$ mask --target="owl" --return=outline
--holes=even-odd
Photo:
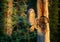
[[[33,8],[30,8],[28,11],[28,20],[31,25],[30,31],[34,31],[34,30],[36,26],[36,24],[35,13]]]

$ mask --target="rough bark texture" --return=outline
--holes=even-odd
[[[37,38],[37,42],[50,42],[50,33],[48,20],[48,0],[37,0],[37,11],[38,17],[39,21],[38,19],[39,23],[38,21],[39,25],[38,23],[37,35],[38,33]],[[45,28],[43,32],[41,25],[42,26],[40,21],[41,21],[40,17],[41,19],[41,16],[45,16],[44,17],[45,24],[43,25],[47,25],[43,28]],[[42,22],[42,24],[43,24],[43,23]]]
[[[37,35],[37,42],[44,42],[44,34],[43,34],[40,26],[39,25],[38,23]],[[39,20],[42,15],[42,0],[37,0],[37,12],[38,18],[38,22],[39,24]]]
[[[50,42],[50,31],[49,27],[49,23],[50,22],[46,23],[45,35],[45,42]],[[48,0],[44,0],[44,15],[49,19],[48,7]],[[49,21],[49,20],[48,19],[48,21]]]
[[[7,7],[8,7],[7,12],[5,8],[4,10],[4,33],[8,35],[9,36],[11,36],[12,32],[12,15],[13,9],[12,11],[13,5],[13,0],[8,0],[7,4],[8,2]]]

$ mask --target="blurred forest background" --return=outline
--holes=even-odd
[[[31,25],[29,24],[29,22],[27,21],[27,12],[29,8],[33,8],[35,10],[35,14],[37,14],[37,6],[36,5],[37,3],[36,2],[37,2],[37,0],[14,0],[12,1],[12,0],[0,0],[0,42],[36,42],[36,36],[37,34],[36,34],[36,30],[34,32],[29,32],[29,30],[26,30],[29,29],[29,27],[31,27]],[[49,20],[51,21],[49,22],[50,24],[49,24],[50,25],[50,40],[51,40],[51,42],[59,42],[60,41],[60,0],[49,0]],[[14,28],[11,30],[11,28]],[[6,35],[7,33],[8,35]],[[6,22],[6,21],[8,21]],[[9,28],[7,29],[7,28]],[[7,31],[9,31],[7,32]],[[8,25],[8,26],[7,25]],[[10,30],[9,30],[10,29]],[[8,36],[9,35],[9,36]]]

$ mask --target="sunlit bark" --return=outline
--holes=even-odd
[[[44,40],[44,34],[43,34],[40,26],[38,24],[37,35],[37,42],[43,42]],[[38,21],[40,20],[39,19],[42,15],[42,0],[37,0],[37,9]],[[38,23],[39,23],[40,22],[38,22]]]
[[[43,21],[47,21],[45,25],[46,25],[45,30],[44,28],[44,32],[41,27],[43,25],[38,25],[37,34],[38,34],[37,37],[37,42],[50,42],[50,34],[49,25],[48,20],[49,22],[48,17],[49,19],[48,12],[48,0],[37,0],[37,10],[38,18],[39,20],[37,21],[40,21],[40,19],[43,13],[44,18],[45,17],[47,18]],[[37,22],[40,23],[41,23],[41,22]]]
[[[45,32],[45,42],[50,42],[50,31],[49,26],[49,22],[45,25],[47,26]],[[48,0],[44,0],[44,12],[45,16],[49,19],[48,7]],[[49,21],[49,20],[48,19],[48,21]]]
[[[6,7],[8,8],[4,9],[4,33],[8,35],[9,36],[11,36],[12,32],[12,15],[13,9],[12,11],[13,5],[13,0],[8,0],[7,3],[4,3],[8,6]],[[7,9],[7,10],[6,11],[6,9]]]

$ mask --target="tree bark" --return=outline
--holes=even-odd
[[[3,30],[4,34],[8,34],[6,35],[11,36],[13,27],[12,26],[12,16],[13,8],[12,10],[13,6],[13,0],[8,0],[7,3],[4,3],[8,6],[5,8],[4,9],[4,32]],[[7,9],[7,10],[6,11],[6,9]]]
[[[41,22],[37,22],[40,23],[38,24],[37,35],[37,42],[50,42],[50,36],[49,23],[48,22],[45,24],[46,26],[44,30],[44,32],[41,27],[43,25],[39,26],[39,25]],[[38,21],[40,21],[40,19],[43,13],[44,17],[45,17],[47,18],[43,21],[49,21],[48,18],[49,18],[48,14],[49,16],[48,11],[48,0],[37,0],[37,11],[38,17]]]
[[[44,42],[44,36],[41,29],[41,27],[39,26],[39,24],[38,24],[38,29],[37,29],[37,42]],[[37,15],[38,15],[38,22],[41,16],[42,16],[42,0],[37,0]],[[39,23],[39,22],[38,23]]]
[[[50,34],[49,23],[49,17],[48,6],[48,0],[44,0],[44,15],[48,18],[47,22],[48,20],[48,23],[46,23],[45,35],[45,42],[50,42]]]

